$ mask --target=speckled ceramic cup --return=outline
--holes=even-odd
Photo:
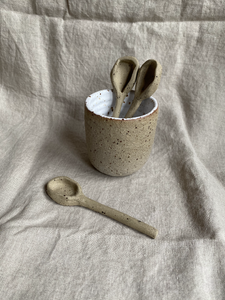
[[[154,140],[155,133],[158,115],[158,102],[152,97],[144,100],[135,114],[133,118],[124,118],[125,115],[129,108],[134,96],[134,91],[130,92],[125,99],[121,109],[120,119],[112,117],[113,111],[116,101],[116,97],[112,90],[102,90],[90,95],[85,102],[85,123],[86,139],[88,154],[90,161],[95,168],[101,172],[113,176],[124,176],[129,175],[140,169],[146,162],[149,157]]]

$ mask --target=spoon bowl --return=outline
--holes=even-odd
[[[77,182],[73,181],[73,183],[70,178],[66,177],[62,176],[64,177],[59,177],[55,178],[48,182],[47,187],[47,192],[50,197],[56,202],[59,204],[64,205],[70,206],[73,205],[79,205],[79,200],[82,195],[83,197],[83,194],[80,186]]]
[[[125,117],[128,118],[132,118],[135,113],[139,107],[142,101],[148,98],[150,98],[157,89],[160,82],[162,70],[160,63],[155,60],[147,60],[142,66],[139,71],[137,76],[137,80],[135,90],[135,94],[134,99]]]
[[[111,71],[110,76],[113,87],[116,93],[116,105],[113,113],[113,117],[118,118],[119,118],[121,107],[126,96],[131,90],[135,83],[137,74],[139,67],[139,63],[135,57],[127,56],[118,59],[114,65]]]
[[[156,238],[158,232],[155,228],[132,217],[114,209],[107,206],[101,204],[93,200],[86,197],[83,193],[79,184],[71,179],[62,175],[61,177],[57,177],[53,179],[48,182],[46,190],[51,199],[57,203],[61,205],[70,206],[79,205],[104,215],[119,222],[140,232],[147,235],[152,238]]]

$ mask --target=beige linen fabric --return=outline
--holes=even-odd
[[[225,16],[224,1],[143,1],[93,1],[15,1],[2,0],[0,6],[0,172],[0,299],[42,300],[103,299],[193,299],[212,300],[225,299],[225,134]],[[88,160],[84,132],[84,100],[92,92],[111,87],[109,72],[116,59],[125,55],[134,55],[142,64],[149,58],[157,59],[163,66],[162,79],[158,90],[154,95],[159,103],[159,116],[154,146],[150,159],[141,170],[131,176],[120,178],[106,176],[93,168]],[[88,197],[131,215],[157,228],[159,232],[157,239],[153,240],[107,218],[82,208],[60,206],[49,199],[45,192],[45,185],[52,177],[65,175],[79,182]]]

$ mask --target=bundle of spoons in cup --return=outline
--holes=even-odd
[[[151,59],[147,60],[139,69],[139,64],[138,60],[134,57],[130,56],[126,56],[118,59],[112,68],[110,76],[113,87],[116,94],[116,105],[113,113],[113,117],[119,118],[121,110],[122,105],[126,96],[132,89],[136,82],[134,98],[124,118],[129,118],[133,117],[135,113],[141,104],[144,99],[150,98],[157,89],[160,81],[162,70],[160,63],[155,60]]]
[[[85,124],[86,142],[89,159],[91,163],[98,171],[111,176],[126,176],[132,174],[144,166],[148,159],[153,145],[156,130],[158,114],[158,102],[152,95],[156,90],[159,84],[162,70],[161,65],[155,60],[147,60],[140,68],[136,57],[126,56],[117,60],[112,69],[110,75],[113,87],[113,90],[105,89],[94,93],[88,96],[85,102]],[[135,91],[131,90],[136,82]]]

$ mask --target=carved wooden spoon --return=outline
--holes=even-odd
[[[61,176],[63,177],[57,177],[48,182],[47,187],[47,193],[53,200],[59,204],[67,206],[72,206],[77,205],[82,206],[89,209],[102,214],[119,222],[140,232],[152,238],[156,238],[158,231],[154,228],[149,225],[138,220],[123,213],[109,207],[101,204],[93,200],[86,197],[83,193],[79,184],[71,179],[67,177]]]
[[[131,118],[135,113],[143,100],[148,98],[152,96],[152,95],[157,89],[160,82],[162,70],[160,63],[155,60],[147,60],[142,66],[139,71],[137,76],[137,80],[135,88],[135,93],[134,98],[128,111],[125,117],[126,118]]]
[[[118,59],[112,69],[110,74],[112,85],[116,92],[116,105],[114,109],[113,116],[113,117],[118,118],[119,118],[121,107],[124,100],[126,96],[131,90],[135,83],[137,74],[139,67],[139,63],[135,57],[127,56]]]

